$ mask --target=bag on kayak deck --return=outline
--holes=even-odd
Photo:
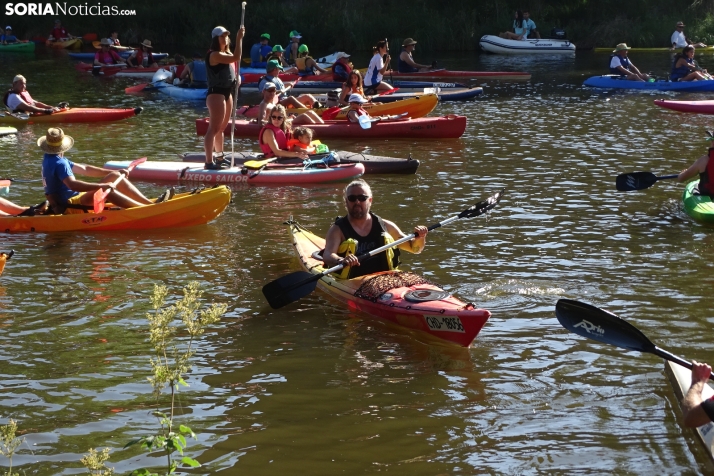
[[[560,28],[553,28],[551,31],[551,38],[554,39],[564,40],[567,39],[566,33],[564,29]]]
[[[409,287],[424,284],[434,285],[436,284],[414,273],[396,271],[389,273],[381,274],[364,281],[354,294],[357,297],[370,300],[375,301],[385,293],[392,289],[403,287]]]
[[[331,165],[340,164],[340,158],[336,152],[332,152],[327,155],[319,159],[305,160],[303,163],[305,169],[315,167],[313,166],[323,165],[327,168]]]
[[[341,89],[333,89],[335,90],[328,91],[327,94],[326,107],[331,108],[329,107],[334,107],[339,106],[339,95],[341,91]]]

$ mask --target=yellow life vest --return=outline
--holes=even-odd
[[[340,245],[337,252],[338,255],[344,257],[348,255],[354,255],[356,250],[357,242],[354,238],[350,238],[343,241]],[[398,269],[398,268],[394,266],[395,258],[394,248],[390,248],[385,251],[388,264],[390,271]],[[338,276],[341,279],[348,279],[351,267],[346,265],[342,270]],[[382,236],[385,245],[395,241],[389,233],[383,231]]]

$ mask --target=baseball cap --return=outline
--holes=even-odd
[[[305,53],[309,52],[309,49],[307,45],[303,44],[298,48],[298,52],[301,53]]]
[[[269,60],[266,66],[266,71],[271,71],[277,68],[277,69],[284,70],[284,69],[277,60]]]
[[[263,90],[270,89],[277,89],[277,88],[276,84],[271,81],[267,81],[264,86],[263,89]]]
[[[216,26],[212,31],[212,37],[218,37],[229,31],[225,28],[221,26]]]
[[[264,33],[259,37],[262,39],[264,38],[269,40],[271,39],[270,34],[266,33]]]
[[[301,38],[301,34],[295,30],[294,30],[289,33],[290,38]]]
[[[26,78],[22,75],[16,75],[13,79],[13,84],[19,81],[21,81],[26,82]]]
[[[8,25],[9,26],[6,26],[5,30],[12,30],[12,27]]]

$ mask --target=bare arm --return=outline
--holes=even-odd
[[[682,171],[677,178],[678,182],[683,182],[698,175],[698,174],[703,173],[706,169],[707,164],[709,159],[708,155],[703,155],[696,160],[690,167]]]
[[[428,68],[431,66],[423,65],[419,64],[413,61],[412,57],[405,51],[404,51],[400,53],[400,59],[405,62],[411,66],[415,68]]]
[[[712,370],[710,366],[693,361],[692,378],[692,382],[689,390],[681,402],[684,418],[684,425],[690,427],[698,427],[712,421],[702,407],[703,400],[702,396],[702,392]]]
[[[242,53],[242,39],[245,32],[245,28],[240,28],[236,36],[236,41],[234,50],[232,54],[228,54],[223,52],[215,52],[211,53],[209,60],[211,65],[214,66],[220,64],[229,64],[239,62],[241,61]]]
[[[309,61],[306,62],[306,67],[308,67],[312,66],[316,69],[322,73],[328,73],[328,71],[327,70],[320,67],[314,59],[310,58]]]
[[[389,66],[389,61],[390,63],[391,58],[389,54],[387,54],[385,59],[383,69],[382,67],[379,71],[380,74],[384,74],[387,70]]]
[[[340,245],[344,239],[344,237],[339,227],[333,224],[328,231],[326,239],[325,249],[323,253],[323,259],[326,266],[332,267],[338,264],[343,259],[336,254]]]
[[[36,104],[40,104],[46,107],[38,107],[28,104],[23,101],[15,108],[20,111],[39,113],[45,113],[49,112],[48,109],[52,109],[52,107],[36,102]]]
[[[74,163],[72,169],[73,172],[80,175],[91,177],[104,177],[109,174],[117,171],[108,169],[106,169],[90,165],[78,163]],[[126,174],[127,175],[129,174],[125,170],[121,170]]]
[[[399,245],[398,248],[416,254],[421,253],[425,246],[426,242],[426,236],[428,232],[427,228],[423,226],[417,226],[414,230],[419,236]],[[396,240],[406,236],[393,222],[384,219],[385,226],[392,237]]]

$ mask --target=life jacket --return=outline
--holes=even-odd
[[[675,59],[673,63],[672,68],[670,75],[670,79],[674,81],[684,77],[691,73],[691,70],[687,66],[675,67],[680,58],[684,58],[688,65],[693,65],[695,59],[681,56],[678,55]]]
[[[234,66],[231,64],[224,64],[210,65],[210,56],[214,51],[208,50],[205,60],[208,88],[218,87],[221,88],[228,88],[233,87],[236,81],[236,72]]]
[[[138,49],[135,56],[134,60],[137,66],[143,66],[144,62],[144,59],[147,59],[147,66],[149,66],[155,62],[153,58],[153,54],[149,51],[146,55],[142,49]]]
[[[337,254],[342,257],[352,254],[360,255],[395,241],[387,230],[383,220],[378,216],[370,212],[372,219],[372,227],[368,235],[363,237],[357,234],[350,224],[347,216],[339,218],[334,222],[340,229],[345,239],[339,246]],[[353,278],[383,271],[397,270],[399,263],[400,250],[395,247],[388,250],[360,263],[356,268],[344,267],[339,276],[342,279]]]
[[[360,106],[357,110],[349,109],[347,112],[348,117],[349,115],[349,113],[353,111],[357,112],[358,116],[359,117],[364,115],[368,115],[368,112],[365,110]],[[349,121],[349,117],[348,118]]]
[[[308,68],[306,65],[308,59],[313,59],[309,56],[300,57],[296,58],[295,64],[298,69],[298,73],[300,76],[315,75],[315,68],[312,66]]]
[[[611,54],[610,57],[610,63],[608,63],[608,67],[610,65],[613,58],[617,56],[620,62],[622,67],[629,71],[630,69],[630,62],[628,58],[626,57],[619,57],[621,56],[615,54]],[[615,68],[610,68],[611,75],[612,74],[623,75],[623,73],[619,70]]]
[[[275,51],[277,52],[272,52],[265,58],[266,64],[271,60],[279,61],[277,62],[282,64],[281,59],[282,55],[283,57],[283,52],[279,52]]]
[[[259,144],[265,158],[269,158],[276,157],[269,145],[263,142],[263,134],[266,129],[272,130],[276,140],[279,149],[288,151],[288,137],[283,130],[278,127],[271,125],[273,124],[268,123],[260,129],[259,136]]]
[[[35,102],[31,97],[28,91],[23,91],[17,95],[19,95],[23,101],[30,105],[31,105]],[[9,107],[8,103],[8,99],[10,94],[17,94],[12,89],[8,89],[10,90],[6,91],[3,97],[3,102],[6,107]],[[16,112],[15,110],[11,112]]]
[[[104,51],[100,50],[95,53],[95,60],[105,64],[119,64],[120,56],[113,50]]]
[[[186,67],[185,63],[182,65],[175,65],[170,67],[175,77],[175,78],[179,78],[183,72]]]
[[[333,81],[339,82],[340,81],[346,81],[349,77],[350,73],[352,72],[352,68],[349,63],[339,60],[334,63],[332,67],[333,75]],[[341,74],[338,71],[338,66],[345,72]]]
[[[191,84],[201,83],[205,84],[207,82],[206,63],[200,59],[199,61],[193,60],[193,66],[191,70]]]
[[[69,35],[66,29],[62,27],[63,28],[53,28],[50,35],[51,36],[56,40],[69,37]]]
[[[402,49],[398,58],[397,65],[398,63],[398,72],[403,73],[408,73],[417,72],[420,70],[417,68],[412,66],[406,62],[401,59],[401,52],[406,52],[406,48],[402,48]]]
[[[714,197],[714,147],[710,148],[708,152],[709,158],[707,165],[704,172],[699,174],[700,175],[700,179],[698,187],[699,193],[701,195],[708,195]]]
[[[303,149],[309,154],[314,154],[316,150],[316,147],[311,144],[313,143],[307,144],[302,143],[299,139],[288,139],[287,144],[288,150],[292,150],[293,146],[297,146]]]

